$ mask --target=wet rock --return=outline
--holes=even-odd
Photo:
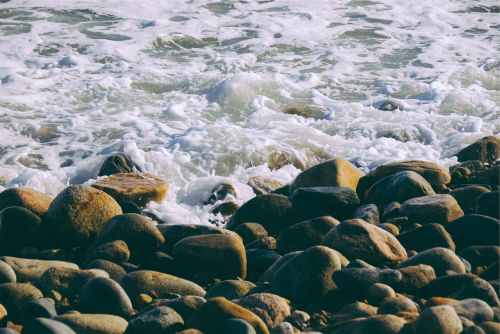
[[[103,229],[94,243],[91,248],[94,249],[98,246],[116,240],[121,240],[125,242],[130,252],[130,258],[134,261],[142,261],[150,256],[163,244],[164,240],[163,236],[150,218],[137,214],[122,214],[114,217]]]
[[[83,185],[71,185],[64,190],[54,199],[49,208],[47,214],[47,222],[55,240],[63,246],[68,248],[78,246],[82,246],[90,244],[112,217],[122,213],[121,207],[118,204],[111,196],[99,190]]]
[[[487,245],[500,245],[500,222],[496,219],[486,216],[472,214],[474,215],[467,215],[453,221],[445,226],[448,232],[452,237],[456,245],[457,251],[460,251],[470,246]]]
[[[400,333],[401,330],[406,323],[403,319],[393,315],[376,315],[365,318],[361,318],[353,319],[341,325],[341,327],[329,332],[329,333],[334,334],[361,334],[366,333],[389,334],[395,334]]]
[[[127,262],[130,258],[130,252],[126,243],[122,240],[115,240],[110,242],[102,244],[93,249],[88,256],[87,261],[91,261],[95,259],[107,260],[116,263],[120,263]]]
[[[17,280],[16,275],[13,269],[6,263],[2,261],[0,261],[0,284],[7,283],[15,283]]]
[[[371,224],[375,225],[379,225],[380,223],[380,214],[379,210],[377,206],[373,204],[367,204],[357,208],[353,216],[353,218],[357,219],[361,219]]]
[[[486,136],[459,151],[456,155],[458,157],[458,161],[462,162],[472,160],[479,160],[482,162],[487,162],[491,163],[500,158],[500,139],[495,136]]]
[[[366,295],[371,286],[377,283],[382,283],[392,287],[402,280],[402,275],[399,271],[390,269],[366,268],[344,268],[344,269],[333,272],[333,279],[338,288],[348,292],[353,295],[362,297]]]
[[[127,155],[122,153],[121,153],[111,155],[106,158],[101,166],[98,176],[104,176],[122,173],[128,173],[141,172],[141,170]]]
[[[205,205],[212,204],[216,203],[218,201],[225,200],[228,196],[233,198],[237,198],[237,195],[236,190],[232,184],[228,183],[221,183],[212,189],[211,194],[208,199],[204,202]]]
[[[26,303],[31,300],[38,299],[42,298],[43,296],[40,290],[33,286],[29,284],[25,283],[5,283],[0,285],[0,305],[4,306],[8,313],[8,316],[11,321],[18,323],[24,321],[24,307]]]
[[[444,248],[440,247],[436,247],[424,251],[414,256],[399,264],[399,268],[424,264],[431,266],[434,270],[437,277],[441,276],[446,275],[448,271],[452,271],[458,273],[465,273],[465,267],[462,261],[451,250]]]
[[[290,299],[299,305],[304,305],[312,301],[318,300],[335,287],[332,278],[332,273],[341,268],[340,259],[334,251],[324,246],[314,246],[304,251],[283,264],[275,273],[272,281],[272,285],[277,294]]]
[[[482,272],[485,268],[494,263],[500,258],[500,247],[495,245],[488,246],[473,246],[469,247],[462,251],[458,254],[460,257],[465,259],[471,264],[472,272],[478,274]]]
[[[417,319],[415,324],[417,333],[440,334],[457,334],[461,332],[463,328],[460,319],[455,311],[451,306],[444,305],[442,306],[437,306],[431,307],[423,311]]]
[[[32,259],[26,259],[6,256],[1,258],[1,260],[10,266],[14,271],[16,275],[19,282],[33,282],[41,277],[48,269],[53,268],[70,269],[77,270],[79,269],[78,265],[69,262],[59,261],[36,260]]]
[[[352,219],[343,222],[332,229],[323,239],[322,244],[329,247],[337,250],[349,259],[361,259],[373,265],[380,265],[390,263],[397,263],[406,259],[407,255],[405,250],[395,237],[388,232],[376,226],[359,219]]]
[[[290,191],[292,192],[299,188],[312,187],[348,187],[355,191],[359,180],[364,174],[348,161],[340,158],[334,158],[336,159],[329,160],[314,166],[300,173],[291,184]]]
[[[146,312],[142,313],[138,316],[130,321],[130,324],[127,333],[130,331],[131,334],[138,334],[145,333],[154,334],[173,333],[184,328],[184,321],[180,315],[174,310],[166,306],[158,306]]]
[[[251,282],[242,280],[225,280],[211,287],[207,292],[204,298],[223,297],[229,300],[239,299],[246,295],[256,285]]]
[[[22,334],[78,334],[66,325],[60,322],[51,319],[43,318],[36,318],[26,323],[23,327]]]
[[[39,299],[31,300],[25,303],[23,309],[24,317],[27,321],[29,319],[42,318],[50,318],[56,316],[57,314],[54,302],[51,298],[41,298]]]
[[[210,226],[206,225],[186,224],[171,225],[169,224],[160,224],[156,226],[162,234],[165,239],[165,241],[161,248],[161,249],[170,254],[174,245],[179,241],[185,238],[193,236],[204,235],[218,234],[238,236],[235,232],[219,227]]]
[[[248,184],[253,190],[256,195],[261,195],[270,193],[279,188],[283,186],[284,185],[275,180],[268,178],[266,178],[261,176],[257,176],[249,179]]]
[[[221,334],[256,334],[256,332],[254,328],[247,322],[243,320],[232,318],[234,319],[229,319],[224,322],[221,327]]]
[[[148,294],[157,298],[164,298],[176,294],[181,296],[190,295],[203,297],[205,295],[205,291],[199,286],[193,282],[167,274],[151,271],[142,270],[129,273],[121,278],[120,283],[134,304],[136,303],[138,296],[143,293]]]
[[[22,249],[27,246],[32,246],[39,245],[41,240],[41,235],[42,229],[40,217],[34,213],[22,207],[11,206],[0,211],[0,255],[19,255]]]
[[[124,334],[128,326],[128,322],[124,319],[117,316],[105,314],[91,314],[67,313],[69,314],[60,315],[51,319],[63,323],[79,334],[105,334]]]
[[[338,220],[330,216],[322,216],[324,217],[319,217],[292,225],[279,234],[278,240],[278,252],[282,254],[286,254],[293,251],[304,250],[315,245],[319,245],[326,234],[334,227],[339,224]]]
[[[476,278],[464,284],[461,289],[450,295],[448,297],[458,299],[460,300],[470,298],[475,298],[483,300],[491,306],[500,306],[500,302],[498,298],[497,294],[494,288],[486,281],[480,278]]]
[[[433,281],[436,277],[433,267],[424,264],[420,264],[415,266],[410,266],[398,269],[402,276],[401,280],[395,285],[396,290],[402,292],[413,293],[424,286]]]
[[[180,270],[189,275],[204,271],[209,272],[215,272],[219,274],[221,278],[229,278],[240,277],[244,279],[246,277],[247,267],[245,248],[240,238],[235,236],[227,235],[215,235],[202,235],[185,238],[180,241],[174,246],[172,254]]]
[[[131,202],[140,207],[144,207],[151,201],[160,203],[166,198],[169,186],[168,182],[157,176],[145,173],[118,173],[105,178],[99,179],[91,186],[108,194],[118,202],[123,203]]]
[[[251,249],[275,250],[277,247],[277,242],[275,238],[271,236],[267,236],[269,237],[264,237],[253,241],[246,245],[246,249],[250,250]]]
[[[243,223],[237,227],[234,231],[243,239],[243,243],[246,245],[254,241],[268,236],[267,230],[261,225],[257,223]]]
[[[283,321],[290,316],[291,312],[289,302],[285,299],[277,295],[268,293],[255,293],[247,296],[237,301],[237,304],[251,311],[262,319],[268,328],[272,329],[278,326]]]
[[[188,327],[196,328],[204,332],[213,333],[218,333],[220,332],[225,321],[234,318],[243,320],[249,323],[255,330],[257,334],[270,334],[264,322],[256,315],[250,311],[222,297],[218,297],[209,300],[194,313],[187,322]]]
[[[204,298],[197,296],[186,296],[177,298],[164,300],[156,300],[147,308],[142,311],[143,312],[148,311],[152,308],[160,306],[166,306],[174,310],[184,319],[189,319],[193,313],[197,311],[206,301]]]
[[[247,279],[254,281],[258,279],[265,271],[281,258],[279,254],[274,251],[268,250],[254,249],[250,249],[246,251],[247,259]]]
[[[500,323],[488,321],[489,322],[484,322],[480,324],[479,323],[479,327],[486,333],[484,334],[496,334],[500,332]]]
[[[475,213],[475,209],[477,198],[482,194],[490,192],[489,189],[482,186],[476,185],[471,185],[469,186],[461,187],[454,189],[449,194],[454,197],[465,214],[471,214]]]
[[[406,250],[414,250],[420,252],[431,248],[438,247],[447,248],[455,252],[455,245],[450,235],[442,225],[431,223],[410,231],[402,233],[397,236],[397,239]]]
[[[377,305],[383,300],[386,298],[391,297],[395,297],[396,295],[394,289],[389,286],[385,284],[380,283],[376,283],[371,286],[370,287],[368,291],[368,301],[373,305]]]
[[[347,187],[311,187],[307,188],[299,188],[294,191],[292,197],[293,202],[306,207],[310,210],[313,210],[318,212],[317,216],[329,214],[335,215],[336,218],[340,219],[344,219],[351,216],[355,208],[359,206],[359,200],[355,192],[351,189]]]
[[[87,313],[96,313],[111,314],[121,316],[127,318],[133,314],[132,304],[129,298],[121,286],[111,279],[103,277],[100,277],[89,280],[84,286],[81,293],[80,306],[83,311]]]
[[[475,213],[482,215],[490,216],[491,217],[496,218],[500,217],[499,209],[500,197],[500,191],[496,190],[498,191],[494,191],[480,195],[477,199],[475,207]]]
[[[52,201],[51,197],[43,193],[36,190],[29,188],[21,187],[19,188],[10,188],[5,190],[0,193],[0,211],[6,208],[11,206],[15,206],[22,207],[36,214],[41,217],[46,213]]]
[[[90,262],[87,266],[88,269],[99,269],[104,271],[108,274],[110,278],[116,281],[117,281],[123,276],[126,274],[126,271],[119,265],[112,262],[106,260],[102,260],[98,259],[99,260],[94,260]]]
[[[430,184],[421,176],[417,173],[412,171],[403,171],[386,177],[381,179],[372,185],[366,192],[366,198],[368,202],[374,203],[381,207],[383,207],[392,202],[403,202],[409,199],[429,195],[434,195],[435,193]]]
[[[474,322],[475,323],[479,323],[487,321],[492,321],[494,317],[494,313],[492,309],[485,301],[478,299],[470,298],[472,299],[466,299],[459,301],[453,302],[448,305],[454,308],[457,314],[466,318]]]
[[[418,313],[419,311],[418,305],[410,299],[401,295],[397,296],[385,298],[378,306],[378,314],[392,314],[396,315],[403,312]]]
[[[220,214],[224,217],[230,216],[236,212],[239,207],[239,205],[233,202],[225,202],[214,205],[214,206],[211,210],[212,214],[216,215]]]
[[[401,214],[409,218],[410,222],[425,224],[434,222],[435,223],[445,224],[463,216],[464,214],[462,210],[452,195],[437,194],[409,199],[401,204],[400,211]]]

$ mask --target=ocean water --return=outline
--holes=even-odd
[[[254,195],[246,183],[251,176],[263,175],[287,184],[304,168],[334,156],[346,157],[365,171],[389,161],[413,158],[432,160],[446,166],[456,163],[455,152],[486,134],[499,134],[500,75],[499,6],[497,1],[447,0],[421,0],[415,3],[404,0],[281,0],[241,1],[177,0],[162,1],[94,0],[0,0],[0,187],[29,186],[54,195],[71,183],[92,183],[106,154],[126,151],[143,170],[163,176],[172,183],[168,198],[163,204],[151,204],[149,209],[168,223],[208,223],[211,207],[203,205],[214,185],[229,181],[237,190],[235,201],[241,204]],[[297,110],[301,115],[283,112]]]

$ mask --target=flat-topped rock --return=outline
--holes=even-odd
[[[164,200],[167,194],[169,186],[167,181],[157,176],[146,173],[117,173],[106,178],[98,179],[92,186],[105,192],[110,195],[116,200],[121,203],[126,202],[131,202],[141,207],[152,201],[160,203]]]
[[[70,262],[29,259],[20,258],[5,256],[0,259],[10,266],[16,274],[18,282],[32,282],[40,278],[44,273],[46,271],[51,268],[63,268],[76,270],[80,269],[78,265]]]
[[[163,250],[169,253],[177,242],[185,238],[193,236],[202,235],[216,234],[231,235],[238,235],[234,232],[220,227],[211,226],[207,225],[187,224],[160,224],[156,226],[160,232],[163,236],[165,240],[164,244],[162,246]]]
[[[21,187],[17,188],[10,188],[5,190],[0,193],[0,211],[5,208],[11,206],[18,206],[22,207],[31,211],[39,216],[44,215],[47,211],[52,201],[52,197],[48,195],[33,189],[25,187]]]
[[[71,314],[66,314],[51,318],[62,323],[63,323],[79,334],[124,334],[128,326],[128,322],[124,319],[118,316],[106,314],[85,314],[73,313]]]
[[[421,223],[419,224],[436,223],[445,224],[463,216],[464,213],[453,196],[445,194],[438,194],[434,195],[424,196],[410,199],[402,203],[400,209],[401,214],[408,217],[410,222]]]

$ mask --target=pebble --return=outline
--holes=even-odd
[[[475,213],[477,199],[483,194],[490,192],[488,188],[478,185],[470,185],[466,186],[453,189],[449,194],[454,197],[465,214],[471,214]]]
[[[25,303],[23,308],[24,316],[26,320],[30,319],[39,318],[50,318],[56,316],[57,314],[54,301],[49,298],[41,298],[39,299],[31,300]]]
[[[493,218],[497,218],[500,216],[499,209],[500,203],[499,205],[500,199],[500,192],[499,190],[486,193],[481,195],[477,198],[475,206],[475,214],[485,215]]]
[[[102,244],[93,249],[90,253],[87,259],[89,262],[95,259],[107,260],[118,264],[129,261],[130,257],[130,252],[126,243],[122,240],[115,240],[110,242]]]
[[[482,162],[487,162],[491,163],[495,161],[500,158],[500,139],[495,136],[486,136],[471,144],[459,151],[456,155],[459,162],[462,162],[472,160],[478,160]]]
[[[163,236],[165,241],[161,247],[162,250],[169,254],[170,254],[174,245],[181,240],[185,238],[194,236],[203,235],[219,234],[230,235],[237,235],[235,232],[224,229],[223,228],[205,225],[185,224],[160,224],[156,226],[160,232]]]
[[[33,282],[40,278],[47,270],[51,268],[72,269],[77,270],[79,269],[78,265],[73,263],[62,261],[54,261],[42,260],[30,259],[11,257],[5,256],[0,259],[11,267],[14,271],[16,275],[19,282]]]
[[[390,297],[395,297],[396,295],[394,289],[389,286],[385,284],[380,283],[376,283],[369,287],[367,298],[371,305],[377,305],[383,300]]]
[[[233,318],[225,321],[224,322],[221,326],[221,334],[256,334],[255,330],[249,323],[244,320],[235,318]]]

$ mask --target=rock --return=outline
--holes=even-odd
[[[89,314],[69,313],[62,315],[52,318],[52,319],[63,323],[79,334],[124,334],[129,323],[124,319],[117,316],[105,314]]]
[[[385,222],[396,218],[400,218],[401,216],[400,212],[399,211],[401,204],[398,202],[390,202],[392,203],[387,204],[384,208],[382,216],[382,221]]]
[[[144,207],[149,201],[154,201],[160,203],[164,200],[167,195],[169,185],[167,181],[155,175],[144,173],[121,173],[112,175],[107,178],[98,179],[91,187],[101,190],[113,197],[118,203],[130,202],[135,204],[140,207]]]
[[[399,264],[398,268],[402,268],[421,264],[425,264],[431,266],[434,270],[437,277],[442,276],[447,274],[447,271],[453,271],[457,273],[465,273],[465,267],[462,261],[451,250],[444,248],[440,247],[436,247],[424,251],[414,256]]]
[[[194,283],[174,276],[158,272],[142,270],[139,270],[128,274],[122,277],[119,284],[123,287],[127,294],[131,299],[134,304],[141,293],[149,294],[155,298],[164,298],[176,294],[183,296],[190,295],[203,297],[206,293],[201,287]]]
[[[475,209],[477,198],[482,194],[490,192],[489,189],[482,186],[476,185],[471,185],[469,186],[461,187],[453,189],[449,194],[454,197],[457,202],[464,212],[466,214],[471,214],[475,213]]]
[[[22,249],[27,246],[34,246],[40,244],[41,226],[41,218],[34,213],[22,207],[11,206],[0,211],[0,255],[19,255]]]
[[[376,226],[359,219],[351,219],[343,222],[332,229],[323,239],[322,244],[329,247],[337,250],[349,259],[361,259],[373,265],[381,265],[391,263],[397,263],[405,260],[407,255],[405,250],[394,236],[388,232]]]
[[[286,254],[293,251],[304,250],[310,247],[315,246],[320,244],[324,236],[334,227],[339,224],[338,220],[330,216],[322,216],[324,217],[319,217],[292,225],[278,235],[278,252],[281,254]]]
[[[371,286],[377,283],[382,283],[392,287],[402,280],[402,275],[399,271],[390,269],[366,268],[344,268],[333,273],[333,280],[339,289],[349,292],[351,295],[355,296],[364,297],[368,292]]]
[[[46,213],[52,201],[51,197],[43,193],[36,190],[29,188],[22,187],[18,188],[10,188],[5,190],[0,193],[0,211],[7,207],[14,206],[22,207],[36,214],[41,217]]]
[[[437,194],[409,199],[401,204],[400,211],[401,214],[408,217],[411,222],[425,224],[435,222],[433,223],[446,224],[465,215],[453,196],[444,194]]]
[[[126,272],[121,266],[114,263],[106,260],[102,260],[98,259],[99,260],[94,260],[87,265],[88,270],[89,269],[99,269],[104,271],[108,273],[109,277],[114,280],[117,281],[123,276],[127,273]]]
[[[107,276],[107,273],[103,271],[95,269],[89,270],[83,270],[68,268],[57,268],[50,268],[43,273],[39,279],[35,281],[35,285],[47,296],[51,291],[55,291],[71,301],[75,301],[78,297],[84,285],[90,280],[97,277],[103,277]]]
[[[10,266],[14,271],[17,277],[17,281],[22,282],[33,282],[40,278],[48,269],[53,268],[70,269],[77,270],[79,269],[78,265],[69,262],[59,261],[36,260],[32,259],[27,259],[12,257],[5,256],[0,259]]]
[[[283,322],[271,332],[273,333],[271,334],[296,334],[296,330],[291,323],[287,322]]]
[[[475,298],[483,300],[491,306],[500,306],[500,302],[497,294],[494,288],[486,281],[480,278],[476,278],[464,284],[459,290],[452,294],[447,297],[454,298],[460,300],[470,298]]]
[[[332,315],[332,319],[334,323],[342,323],[342,322],[357,318],[363,318],[375,315],[377,314],[377,307],[361,302],[355,302],[346,305]]]
[[[392,314],[396,315],[403,312],[418,313],[419,309],[418,305],[410,299],[401,295],[397,296],[384,298],[378,306],[378,314]]]
[[[92,246],[93,249],[102,244],[117,240],[121,240],[125,242],[130,252],[130,256],[133,261],[143,261],[149,257],[163,244],[164,240],[163,236],[150,218],[137,214],[124,214],[113,217],[101,232]]]
[[[310,187],[348,187],[355,191],[359,180],[364,174],[348,161],[340,158],[336,158],[324,162],[307,169],[299,174],[291,184],[290,191],[292,192],[299,188]]]
[[[402,172],[409,171],[417,173],[421,176],[435,189],[441,189],[451,181],[450,173],[447,169],[429,161],[411,160],[406,161],[402,161],[390,163],[379,166],[360,180],[357,191],[361,199],[365,198],[364,194],[372,185],[386,177]],[[415,198],[419,196],[411,196]]]
[[[350,320],[345,323],[340,325],[340,327],[328,333],[335,334],[362,334],[366,333],[389,334],[398,334],[406,323],[403,319],[393,315],[377,315],[364,318],[359,318]]]
[[[151,334],[174,333],[184,328],[184,321],[176,311],[166,306],[158,306],[146,312],[142,313],[138,316],[130,321],[130,324],[127,333],[136,334],[147,333]]]
[[[479,160],[482,162],[494,163],[493,162],[500,158],[500,139],[495,136],[486,136],[459,151],[456,155],[458,157],[458,161],[461,162],[472,160]]]
[[[221,201],[226,199],[228,196],[234,198],[232,199],[237,198],[237,195],[236,190],[232,184],[228,183],[221,183],[212,189],[210,197],[205,201],[204,202],[205,205],[212,204],[216,203],[217,201]]]
[[[80,307],[86,313],[96,313],[111,314],[120,316],[127,318],[133,314],[132,304],[129,298],[121,286],[111,279],[103,277],[99,277],[90,280],[85,284],[81,292]]]
[[[377,204],[378,207],[383,207],[392,202],[403,202],[412,198],[435,194],[435,193],[430,184],[420,175],[412,171],[404,171],[386,177],[381,179],[375,183],[367,190],[366,197],[368,202]]]
[[[0,328],[0,334],[19,334],[19,332],[14,329],[10,328]],[[39,334],[38,332],[37,334]]]
[[[109,156],[106,158],[101,166],[98,176],[104,176],[122,173],[128,173],[141,172],[141,169],[125,154],[121,153],[117,153]]]
[[[207,291],[206,298],[223,297],[229,300],[239,299],[246,295],[256,285],[251,282],[242,280],[225,280],[213,286]]]
[[[258,279],[265,271],[281,258],[279,254],[274,251],[268,250],[254,249],[250,249],[246,251],[247,263],[247,279],[254,281]]]
[[[118,204],[112,197],[101,191],[88,186],[80,185],[71,185],[65,189],[54,199],[49,208],[47,214],[47,223],[55,240],[63,246],[69,248],[77,246],[84,246],[90,244],[112,217],[122,213],[121,207]]]
[[[293,311],[290,317],[292,322],[300,327],[304,327],[303,328],[307,327],[308,324],[311,317],[309,314],[303,311],[302,311],[297,310]]]
[[[172,254],[177,263],[179,268],[184,272],[190,275],[203,271],[210,272],[215,272],[219,274],[221,278],[231,278],[240,277],[244,279],[246,277],[247,265],[245,248],[240,238],[229,235],[199,235],[185,238],[180,241],[174,246]]]
[[[494,317],[494,313],[492,309],[485,301],[478,299],[470,298],[472,299],[466,299],[459,301],[453,302],[448,305],[454,308],[457,314],[466,318],[474,322],[475,323],[479,323],[487,321],[492,321]]]
[[[245,246],[249,250],[252,249],[275,250],[277,247],[277,242],[275,238],[271,236],[267,236],[269,237],[264,237],[253,241]]]
[[[500,325],[498,322],[494,322],[488,321],[490,322],[484,322],[480,324],[479,323],[480,328],[484,331],[485,334],[498,334],[500,331]]]
[[[0,284],[7,283],[15,283],[17,280],[16,275],[13,269],[6,263],[2,261],[0,261]]]
[[[237,227],[234,231],[242,238],[245,245],[250,243],[261,238],[267,237],[268,233],[266,229],[261,225],[257,223],[243,223]]]
[[[50,318],[58,315],[57,314],[53,299],[47,298],[41,298],[39,299],[31,300],[25,303],[23,309],[24,317],[26,320],[38,318]]]
[[[332,278],[332,273],[341,268],[340,260],[335,251],[323,246],[314,246],[304,251],[283,264],[275,273],[272,281],[272,285],[277,294],[290,299],[298,305],[304,305],[310,302],[319,300],[335,287]]]
[[[163,252],[154,252],[151,256],[146,262],[145,266],[141,268],[160,272],[168,273],[172,273],[176,271],[175,262],[173,257]]]
[[[332,214],[339,219],[344,219],[351,216],[354,211],[359,205],[359,200],[355,191],[347,187],[310,187],[306,188],[298,188],[293,193],[292,200],[296,206],[305,206],[310,210],[319,212],[314,216],[327,215]]]
[[[380,228],[384,230],[397,237],[399,234],[399,230],[398,226],[395,225],[391,223],[383,223],[379,225]]]
[[[371,286],[370,287],[368,291],[368,301],[373,305],[378,305],[381,301],[385,299],[385,298],[394,297],[396,296],[394,289],[389,286],[385,284],[380,283],[376,283]]]
[[[440,334],[458,334],[463,330],[462,324],[455,310],[451,306],[445,305],[437,306],[431,307],[423,311],[417,319],[415,324],[417,333]]]
[[[497,218],[500,216],[499,209],[500,195],[500,191],[495,191],[489,192],[481,195],[477,198],[475,206],[475,213],[482,215],[491,216],[489,217]]]
[[[5,283],[0,285],[0,305],[3,305],[7,310],[9,319],[14,322],[18,323],[24,321],[24,307],[26,303],[31,300],[38,299],[43,297],[42,293],[35,287],[29,284],[25,283]]]
[[[296,251],[287,254],[280,258],[276,260],[275,261],[272,265],[268,267],[259,279],[258,281],[259,285],[261,283],[268,282],[272,282],[273,279],[278,269],[280,269],[284,264],[303,252],[304,251]]]
[[[160,224],[156,226],[163,236],[165,241],[161,248],[166,252],[170,254],[174,245],[179,241],[185,238],[193,236],[204,235],[218,234],[229,235],[236,235],[236,233],[222,228],[204,225],[188,224],[171,225],[169,224]]]
[[[256,334],[256,332],[254,328],[247,322],[243,320],[232,318],[234,319],[229,319],[224,322],[221,327],[221,333],[224,334]]]
[[[246,296],[240,299],[237,304],[251,311],[262,319],[268,328],[272,329],[276,327],[288,317],[291,315],[291,311],[289,303],[287,300],[274,294],[266,293],[257,293]]]
[[[279,182],[278,181],[260,176],[256,176],[249,179],[248,184],[253,190],[256,195],[261,195],[270,193],[275,190],[282,187],[284,185]]]
[[[450,235],[443,226],[439,224],[431,223],[410,231],[402,233],[397,236],[397,239],[406,250],[414,250],[419,252],[430,248],[439,247],[447,248],[455,252],[455,245]]]
[[[495,245],[491,245],[489,246],[472,246],[467,248],[459,253],[458,256],[467,260],[471,265],[472,273],[478,274],[482,272],[485,268],[494,263],[500,258],[500,247]]]
[[[421,298],[438,297],[446,297],[459,290],[461,287],[477,278],[477,276],[470,274],[454,274],[440,277],[433,280],[426,285],[419,289],[418,294]]]
[[[401,281],[397,282],[395,286],[398,291],[409,293],[413,293],[424,286],[433,281],[436,277],[433,267],[423,264],[418,265],[405,267],[398,270],[402,275]]]
[[[257,334],[269,334],[269,331],[263,321],[256,315],[250,311],[222,297],[218,297],[209,300],[194,313],[187,322],[188,327],[196,328],[204,332],[211,333],[220,333],[223,325],[226,320],[234,318],[243,320],[249,323],[255,330]]]
[[[363,220],[371,224],[375,225],[379,225],[380,223],[380,214],[379,210],[377,206],[373,204],[367,204],[357,208],[353,216],[353,218]]]
[[[23,327],[22,334],[78,334],[66,325],[60,322],[51,319],[43,318],[36,318],[26,323]]]
[[[157,300],[153,302],[151,306],[150,306],[141,312],[149,311],[150,307],[166,306],[174,310],[184,319],[189,319],[193,313],[197,311],[206,301],[204,298],[197,296],[184,296],[179,298],[164,300]]]
[[[91,261],[95,259],[107,260],[116,263],[120,263],[127,262],[130,257],[130,252],[126,243],[122,240],[115,240],[110,242],[102,244],[93,249],[88,256],[87,261]]]
[[[230,216],[236,212],[239,207],[239,205],[233,202],[225,202],[214,205],[214,206],[211,210],[212,214],[216,215],[220,214],[224,217]]]
[[[452,237],[456,245],[457,251],[460,251],[470,246],[487,245],[500,245],[500,220],[485,216],[473,214],[474,215],[467,215],[453,221],[445,226],[447,231]]]

